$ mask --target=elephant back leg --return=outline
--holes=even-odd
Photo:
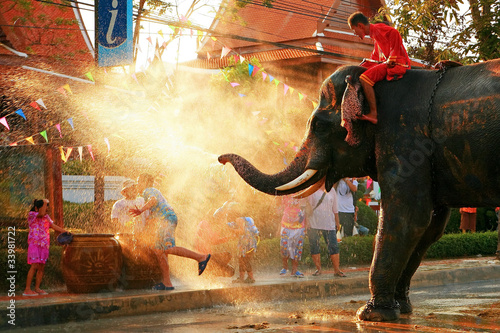
[[[400,313],[412,313],[412,306],[409,297],[409,291],[411,279],[418,268],[423,258],[429,247],[443,235],[445,227],[450,217],[450,209],[447,207],[439,207],[434,210],[431,222],[424,234],[415,248],[400,278],[396,287],[395,298],[400,306]]]

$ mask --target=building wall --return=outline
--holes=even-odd
[[[62,175],[62,184],[63,200],[75,203],[79,203],[94,202],[94,176],[68,175]],[[104,190],[104,200],[117,200],[123,198],[120,192],[122,183],[127,178],[116,176],[104,176],[105,183]]]

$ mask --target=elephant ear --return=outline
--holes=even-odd
[[[345,140],[348,144],[353,146],[359,144],[360,140],[353,129],[353,121],[356,121],[363,113],[363,108],[364,94],[360,92],[362,88],[359,80],[355,80],[352,76],[348,75],[345,80],[347,84],[346,88],[344,92],[341,104],[341,110],[342,120],[341,125],[346,129],[348,133]]]

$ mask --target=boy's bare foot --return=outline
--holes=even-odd
[[[368,121],[376,125],[378,122],[379,121],[375,118],[368,115],[360,115],[362,116],[358,116],[359,121],[360,120],[363,120]]]

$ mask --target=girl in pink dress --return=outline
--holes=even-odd
[[[39,200],[35,199],[32,208],[28,215],[29,232],[28,239],[28,259],[27,261],[31,266],[27,276],[26,288],[23,294],[25,296],[30,296],[47,295],[47,293],[40,288],[41,281],[44,273],[44,267],[49,255],[50,236],[49,231],[49,227],[60,232],[66,232],[66,230],[54,224],[47,212],[50,200],[46,199]],[[36,272],[35,291],[31,290],[31,284]]]

